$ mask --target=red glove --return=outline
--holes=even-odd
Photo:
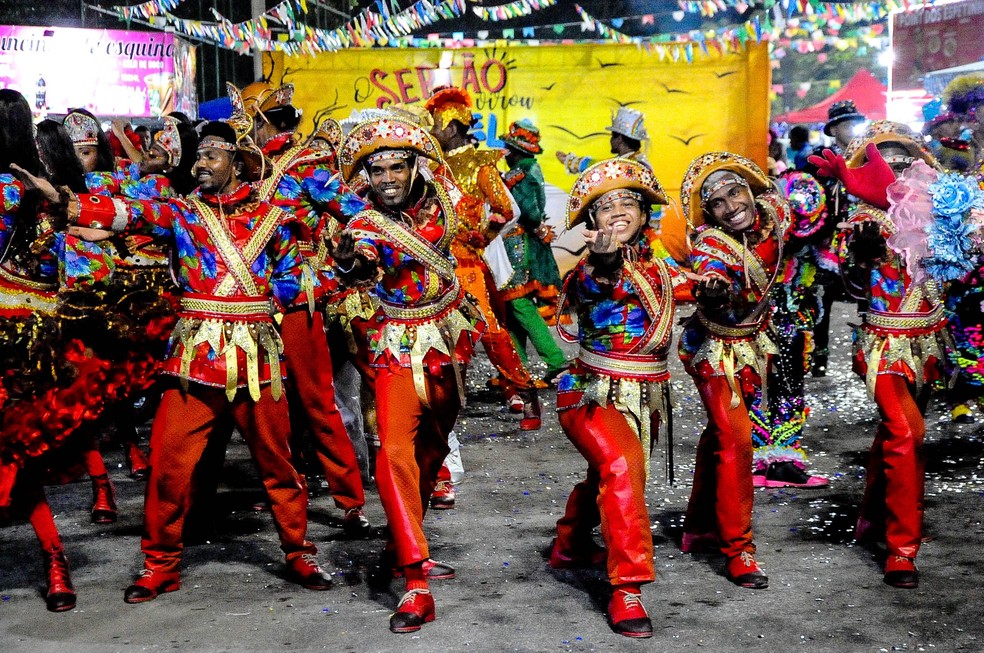
[[[843,183],[847,192],[876,207],[885,210],[889,208],[887,189],[890,184],[895,181],[895,174],[881,155],[875,143],[870,143],[865,147],[867,162],[858,168],[848,168],[844,157],[828,149],[823,150],[823,156],[811,155],[807,160],[816,166],[820,175],[828,177],[835,177]]]

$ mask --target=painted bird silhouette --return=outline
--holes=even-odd
[[[687,146],[695,139],[704,135],[705,134],[700,134],[694,135],[685,139],[681,137],[671,134],[670,137],[679,141]]]
[[[579,135],[572,131],[564,127],[556,125],[550,125],[550,127],[554,128],[569,134],[579,140],[583,140],[597,136],[606,136],[608,132],[597,132],[591,133],[584,135]]]
[[[666,84],[662,82],[658,82],[666,91],[668,93],[674,93],[689,94],[689,91],[687,91],[680,89],[671,88]]]
[[[731,70],[733,71],[726,71],[721,73],[715,72],[716,77],[720,79],[730,75],[737,74],[738,71],[737,71]]]
[[[600,59],[596,57],[596,60],[599,64],[601,68],[605,68],[609,67],[620,66],[624,65],[624,64],[616,62],[608,63],[602,62]]]
[[[637,101],[623,102],[611,97],[605,98],[616,104],[620,107],[627,107],[638,104],[642,104],[642,101]]]
[[[549,91],[550,90],[556,85],[556,82],[552,83],[549,86],[541,87],[541,90]]]

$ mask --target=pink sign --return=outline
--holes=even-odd
[[[69,108],[84,107],[101,117],[112,116],[147,117],[160,116],[175,109],[174,35],[168,33],[89,29],[0,26],[0,87],[16,89],[27,98],[37,114],[67,112]]]

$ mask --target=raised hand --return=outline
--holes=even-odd
[[[585,242],[590,252],[598,254],[613,254],[618,248],[618,243],[611,230],[598,229],[600,230],[584,230],[583,234]]]
[[[708,278],[704,276],[698,284],[695,294],[696,301],[706,310],[718,310],[727,305],[730,301],[730,294],[731,290],[729,284],[721,278],[713,277]]]
[[[9,165],[11,171],[24,186],[26,190],[38,190],[48,202],[58,203],[60,198],[59,193],[51,183],[46,179],[34,175],[16,164],[12,163]]]
[[[865,147],[866,163],[856,169],[848,167],[843,157],[829,150],[823,150],[823,158],[815,155],[809,157],[810,162],[817,166],[819,174],[839,179],[847,192],[876,207],[884,210],[889,208],[887,189],[890,184],[895,181],[895,174],[879,152],[876,144],[870,143]]]
[[[868,264],[882,258],[886,252],[886,242],[877,223],[870,221],[866,221],[859,224],[855,224],[848,247],[857,262],[863,264]]]

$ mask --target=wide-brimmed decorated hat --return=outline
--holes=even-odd
[[[503,142],[509,147],[527,154],[537,155],[543,152],[540,142],[540,132],[529,119],[524,118],[510,124],[508,132],[502,138]]]
[[[182,148],[180,134],[178,130],[179,121],[175,118],[169,117],[163,117],[164,124],[162,129],[155,133],[153,139],[153,144],[159,146],[165,153],[168,159],[168,163],[171,167],[175,167],[179,164],[182,154]]]
[[[570,193],[567,205],[567,227],[570,228],[589,218],[589,210],[594,202],[611,191],[620,190],[629,190],[640,194],[649,203],[662,205],[667,204],[666,194],[653,172],[647,167],[633,160],[624,158],[614,158],[599,162],[586,169],[576,180]]]
[[[267,111],[280,107],[291,105],[294,91],[294,84],[285,84],[279,87],[275,87],[267,81],[259,81],[248,85],[240,91],[245,112],[252,117],[262,114]]]
[[[95,146],[98,142],[98,136],[100,129],[98,122],[88,115],[77,111],[71,111],[64,120],[63,123],[74,145],[79,146]]]
[[[455,87],[445,87],[435,91],[425,104],[425,108],[430,112],[438,129],[445,129],[451,120],[457,120],[469,128],[473,123],[473,117],[472,113],[473,101],[467,90]]]
[[[386,150],[407,152],[435,160],[440,160],[440,147],[430,133],[410,121],[394,117],[386,117],[364,122],[354,127],[344,139],[339,149],[339,165],[344,178],[347,182],[358,174],[362,166],[370,156]]]
[[[639,141],[648,140],[648,134],[644,125],[645,116],[640,111],[626,107],[620,107],[612,118],[612,124],[604,129],[609,131],[620,134]]]
[[[941,98],[934,98],[924,104],[921,110],[923,115],[924,121],[922,130],[923,134],[927,134],[934,128],[938,126],[952,121],[956,121],[960,119],[959,115],[951,111],[946,110]]]
[[[333,151],[337,151],[343,139],[342,129],[338,121],[332,118],[324,118],[318,125],[316,129],[310,136],[309,142],[320,139],[326,141],[329,147]]]
[[[834,126],[845,121],[862,122],[868,119],[863,114],[859,112],[853,100],[842,100],[831,105],[828,109],[828,120],[823,129],[824,133],[829,136],[834,136],[831,131]]]
[[[768,178],[758,165],[745,157],[728,152],[711,152],[695,159],[688,168],[681,186],[681,199],[684,216],[691,227],[695,228],[705,223],[705,217],[701,193],[704,183],[711,174],[721,171],[732,172],[738,175],[746,181],[752,194],[756,195],[769,189],[772,185]]]
[[[905,124],[886,120],[871,122],[865,129],[863,133],[852,140],[845,152],[844,157],[849,167],[859,167],[865,163],[866,159],[865,149],[870,142],[877,145],[885,143],[893,143],[905,149],[910,157],[922,159],[933,168],[938,167],[936,159],[923,144],[922,137]]]

